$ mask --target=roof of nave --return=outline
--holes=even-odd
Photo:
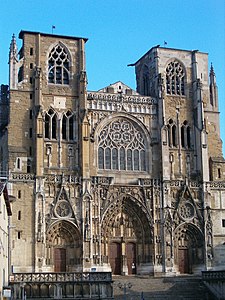
[[[117,93],[123,94],[125,94],[130,93],[128,94],[137,96],[140,94],[138,93],[127,85],[125,84],[121,81],[118,81],[116,82],[97,91],[97,92],[106,93],[114,93],[119,94]]]

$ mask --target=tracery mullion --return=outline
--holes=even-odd
[[[49,136],[51,140],[52,138],[52,114],[50,117],[49,131]]]

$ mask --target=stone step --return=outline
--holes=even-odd
[[[114,296],[114,300],[139,300],[137,299],[146,300],[154,299],[179,300],[179,299],[186,300],[214,300],[216,299],[210,292],[203,283],[200,277],[193,277],[189,276],[179,277],[173,277],[155,278],[147,276],[113,276]],[[124,295],[126,291],[126,298]],[[141,294],[143,296],[141,299]]]

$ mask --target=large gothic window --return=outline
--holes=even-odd
[[[177,61],[174,61],[169,63],[166,69],[166,88],[167,94],[174,95],[185,95],[184,86],[185,73],[183,68],[181,64]]]
[[[67,111],[64,115],[63,113],[62,124],[62,139],[67,140],[74,140],[74,123],[75,125],[74,119],[74,115],[69,111]]]
[[[63,47],[59,44],[58,43],[51,51],[48,58],[48,81],[49,83],[58,84],[69,84],[69,57],[67,52],[64,47]]]
[[[57,137],[57,117],[55,112],[51,109],[49,109],[49,110],[45,115],[45,138],[52,139],[56,139]]]
[[[136,125],[127,120],[120,118],[110,123],[102,129],[99,135],[98,142],[98,168],[101,169],[124,170],[133,171],[131,170],[140,171],[146,171],[146,145],[143,133],[140,130]]]

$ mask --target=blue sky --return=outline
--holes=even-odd
[[[20,30],[38,31],[48,33],[52,33],[52,24],[56,27],[53,33],[89,38],[86,47],[87,69],[89,90],[96,90],[120,80],[135,90],[135,74],[133,68],[126,65],[136,61],[153,46],[167,42],[167,47],[191,50],[197,49],[202,52],[209,52],[209,66],[212,61],[215,70],[219,92],[219,99],[221,115],[221,134],[225,145],[225,0],[92,0],[35,0],[1,0],[0,32],[0,83],[6,84],[8,80],[8,54],[10,41],[14,32],[17,38]]]

